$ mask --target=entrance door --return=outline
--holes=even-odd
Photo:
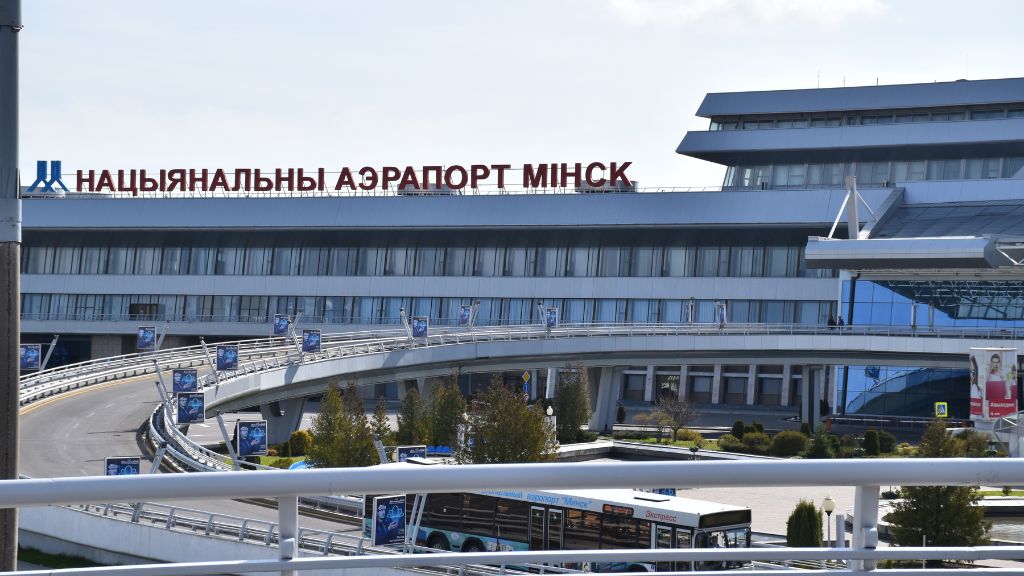
[[[656,525],[655,530],[655,540],[654,544],[656,549],[669,549],[673,548],[673,530],[671,526]],[[655,569],[659,572],[667,572],[674,571],[674,562],[658,562]]]
[[[546,519],[545,508],[533,506],[530,512],[530,550],[545,550],[546,540],[546,528],[545,523]]]
[[[546,550],[559,550],[562,548],[563,528],[563,510],[549,509],[548,514],[546,545]]]

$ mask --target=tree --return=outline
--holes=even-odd
[[[835,449],[829,435],[820,427],[813,435],[804,457],[810,459],[830,459],[835,457]]]
[[[895,503],[888,519],[892,526],[894,539],[901,546],[921,546],[923,536],[928,546],[972,546],[988,544],[989,540],[987,533],[992,525],[983,520],[984,511],[976,505],[980,499],[977,486],[906,486],[901,489],[902,500]],[[965,442],[950,435],[941,421],[935,421],[925,430],[917,453],[917,457],[963,457],[966,453]]]
[[[289,452],[289,456],[301,456],[306,454],[310,448],[313,442],[313,438],[309,430],[296,430],[291,433],[288,444]]]
[[[316,468],[324,468],[337,466],[335,456],[340,450],[340,439],[337,433],[342,426],[341,421],[345,419],[341,393],[336,384],[331,383],[321,401],[319,413],[313,418],[310,429],[312,437],[312,444],[309,448],[306,460],[309,465]]]
[[[865,433],[863,441],[863,447],[866,454],[870,456],[878,456],[881,452],[879,435],[877,431],[873,429],[868,429]]]
[[[648,412],[643,412],[636,415],[634,419],[635,423],[641,426],[645,432],[647,427],[654,428],[657,435],[658,442],[667,437],[674,431],[673,422],[671,418],[666,414],[658,410]]]
[[[459,427],[462,423],[467,406],[458,383],[459,373],[454,369],[448,376],[445,382],[435,388],[429,410],[429,428],[432,445],[456,447]]]
[[[424,406],[421,398],[416,388],[408,391],[401,403],[397,421],[396,443],[400,445],[414,445],[425,444],[428,440],[428,431]]]
[[[820,547],[822,543],[822,512],[811,502],[802,499],[797,505],[787,520],[787,547]]]
[[[520,463],[553,461],[557,450],[555,430],[548,420],[540,402],[528,407],[526,395],[506,388],[500,381],[493,381],[489,389],[478,397],[466,426],[465,438],[456,451],[456,458],[461,463]]]
[[[365,466],[376,464],[378,460],[363,402],[352,383],[343,394],[336,385],[332,384],[328,388],[321,403],[320,412],[314,417],[311,428],[312,444],[309,449],[306,460],[311,466],[319,468]]]
[[[391,428],[387,413],[386,403],[381,397],[378,401],[370,423],[371,430],[374,436],[378,438],[386,446],[393,445],[395,440],[394,433]]]
[[[583,441],[583,434],[581,428],[589,422],[591,412],[590,407],[590,386],[586,370],[580,363],[567,364],[555,388],[554,411],[556,418],[556,429],[558,441],[562,443],[570,443]]]
[[[691,403],[680,399],[674,395],[659,396],[656,404],[655,411],[660,413],[670,422],[673,429],[687,427],[696,415],[696,413]]]
[[[358,394],[357,388],[354,383],[350,382],[343,395],[342,400],[345,410],[347,435],[343,436],[344,447],[339,457],[340,467],[356,467],[369,466],[380,463],[369,422],[366,414],[364,401]]]
[[[745,426],[743,420],[736,420],[733,425],[730,434],[738,439],[742,437],[745,432]]]

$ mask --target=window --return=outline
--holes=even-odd
[[[461,508],[461,494],[443,494],[435,493],[428,496],[424,514],[423,523],[437,529],[443,530],[456,531],[460,530]]]
[[[565,276],[566,249],[560,247],[541,247],[536,250],[536,276],[550,277]]]
[[[957,159],[951,159],[947,160],[928,160],[928,180],[956,180],[961,178],[961,160]]]
[[[154,247],[139,247],[136,249],[135,268],[134,273],[145,275],[158,274],[160,270],[160,263],[161,249]]]
[[[462,527],[463,531],[481,535],[490,535],[493,530],[495,519],[495,497],[464,493],[462,497]]]
[[[637,548],[637,521],[629,517],[623,517],[612,514],[604,514],[601,535],[601,548],[608,549]],[[646,541],[644,547],[650,545]]]
[[[332,276],[352,276],[357,274],[357,266],[360,250],[355,248],[341,247],[332,247],[329,252],[329,262],[327,268],[327,273]]]
[[[357,274],[361,276],[383,276],[385,262],[388,251],[384,248],[373,246],[368,247],[360,247],[358,250],[357,263],[358,261]]]
[[[910,181],[917,181],[924,180],[926,176],[925,161],[898,161],[893,163],[893,180],[897,182]]]
[[[685,277],[694,275],[694,262],[696,249],[692,246],[672,246],[665,249],[664,264],[664,275],[674,277]]]
[[[81,255],[81,247],[74,247],[63,246],[57,247],[55,252],[54,269],[54,274],[78,274],[80,265]]]
[[[242,263],[244,260],[244,250],[233,247],[222,247],[218,249],[217,258],[215,265],[215,274],[220,275],[235,275],[242,273]]]
[[[474,252],[473,248],[453,247],[446,248],[446,254],[444,264],[444,276],[471,276],[474,257]]]
[[[83,251],[81,269],[81,274],[105,274],[107,266],[107,247],[84,247]],[[187,247],[185,250],[187,255]]]
[[[723,276],[727,275],[729,252],[729,247],[706,246],[702,246],[697,248],[696,269],[696,276],[703,277],[708,277]]]
[[[564,544],[564,549],[572,550],[600,549],[600,535],[601,517],[598,513],[567,509],[565,521]]]
[[[627,276],[629,269],[629,248],[613,247],[601,247],[600,254],[600,261],[598,275],[604,277],[612,277]]]
[[[632,256],[630,264],[630,275],[634,277],[641,277],[660,276],[660,271],[661,249],[650,247],[636,247],[632,249]]]
[[[444,256],[445,252],[444,248],[430,247],[419,247],[416,251],[416,265],[415,274],[418,276],[442,276],[444,269]]]
[[[487,277],[498,276],[502,275],[503,269],[504,251],[504,247],[478,247],[476,251],[476,261],[473,275]]]
[[[327,248],[311,247],[303,247],[300,252],[300,261],[298,274],[306,276],[322,276],[327,274],[330,258],[330,250]]]
[[[628,374],[623,374],[623,385],[622,400],[627,401],[641,402],[645,399],[646,379],[646,374]]]
[[[271,262],[273,254],[273,250],[268,247],[249,247],[244,250],[246,256],[244,270],[244,275],[268,275],[271,271]],[[240,248],[239,252],[244,252]]]
[[[983,179],[998,178],[1000,175],[1000,158],[987,158],[981,159],[976,158],[972,159],[966,159],[964,179]]]
[[[529,503],[515,500],[498,499],[496,503],[496,538],[503,539],[525,541],[527,537],[527,515],[529,511]]]
[[[391,276],[401,276],[412,275],[413,265],[413,261],[415,253],[415,248],[399,247],[390,247],[387,251],[387,260],[384,275]]]
[[[723,399],[724,403],[731,404],[746,404],[746,397],[747,377],[723,377],[725,395]]]
[[[567,276],[581,277],[597,275],[597,259],[598,251],[597,247],[571,247],[568,252]]]
[[[533,248],[515,247],[506,248],[504,272],[504,276],[533,276],[534,271],[535,257]]]

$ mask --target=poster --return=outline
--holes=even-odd
[[[971,348],[970,353],[970,416],[972,420],[992,420],[1012,415],[1017,412],[1017,364],[1016,349],[1004,348]]]
[[[238,421],[236,424],[236,430],[237,452],[238,457],[244,457],[268,454],[267,433],[267,422],[266,420],[248,422]]]
[[[198,378],[196,369],[174,369],[172,372],[172,393],[176,394],[184,392],[198,392]]]
[[[273,336],[279,336],[287,334],[290,322],[288,315],[279,314],[275,314],[273,320]]]
[[[422,458],[427,458],[427,447],[424,445],[419,445],[417,446],[397,446],[395,454],[397,462],[405,462],[409,457]]]
[[[237,370],[238,366],[238,349],[237,345],[218,345],[216,351],[216,368],[218,371],[233,370]]]
[[[203,423],[205,419],[205,402],[204,393],[200,392],[185,392],[177,395],[177,424]]]
[[[105,460],[105,476],[136,475],[140,474],[141,466],[141,457],[107,457]]]
[[[374,515],[372,521],[372,539],[373,546],[392,545],[402,545],[405,541],[405,504],[406,498],[403,494],[394,496],[388,496],[374,497],[373,502]]]
[[[424,317],[414,317],[412,324],[412,333],[413,337],[426,337],[428,332],[428,318]]]
[[[558,323],[558,308],[546,308],[546,327],[549,329],[555,328]]]
[[[150,326],[139,326],[137,333],[137,340],[136,349],[142,351],[147,351],[154,350],[156,345],[156,327]]]
[[[319,353],[321,350],[321,331],[318,329],[304,329],[302,332],[302,351],[305,353]]]
[[[34,370],[39,370],[41,366],[41,345],[37,344],[21,344],[19,347],[19,366],[21,371]]]
[[[458,325],[461,326],[468,326],[471,318],[472,308],[470,305],[462,305],[459,310]]]

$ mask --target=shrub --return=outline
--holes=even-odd
[[[863,448],[866,454],[870,456],[876,456],[881,453],[879,433],[873,429],[868,429],[865,433],[864,437]]]
[[[587,430],[580,430],[577,436],[577,442],[591,442],[596,441],[598,437],[598,433]]]
[[[790,430],[780,432],[772,439],[771,448],[771,454],[778,457],[788,457],[797,456],[806,449],[808,438],[800,432]]]
[[[787,546],[792,547],[820,547],[822,542],[822,514],[813,503],[801,500],[788,518],[786,526]]]
[[[616,423],[621,424],[625,422],[626,416],[626,412],[625,408],[623,404],[619,403],[617,407],[616,416]]]
[[[676,441],[686,441],[690,442],[703,441],[703,437],[699,431],[681,428],[676,431]]]
[[[879,444],[881,453],[891,453],[895,451],[897,443],[895,436],[888,432],[883,430],[878,431]]]
[[[827,434],[823,430],[819,430],[812,438],[805,454],[805,458],[814,459],[829,459],[834,458],[835,452],[831,439],[835,437]]]
[[[895,490],[883,490],[880,494],[880,499],[890,500],[897,499],[901,497],[899,491]]]
[[[745,444],[737,438],[731,434],[725,434],[718,439],[718,446],[723,450],[729,452],[744,452],[746,448]]]
[[[305,455],[312,445],[312,434],[307,430],[298,430],[291,433],[289,440],[290,455],[297,456]]]
[[[756,432],[764,433],[764,428],[762,424],[756,421],[752,421],[751,425],[752,425]]]
[[[277,458],[279,459],[271,460],[268,465],[275,468],[288,469],[291,464],[291,460],[287,458]]]
[[[733,437],[737,438],[741,438],[745,432],[745,428],[744,424],[742,420],[736,420],[733,425],[730,433]]]
[[[769,436],[761,432],[750,432],[743,435],[742,442],[746,449],[745,451],[751,454],[760,455],[767,455],[771,447],[772,442]]]
[[[803,422],[800,427],[800,433],[809,438],[812,436],[811,430],[810,428],[810,424],[806,422]]]
[[[269,447],[268,450],[267,456],[276,457],[279,453],[277,448],[275,447]]]
[[[840,438],[839,443],[840,447],[844,447],[855,448],[859,446],[857,438],[850,434],[845,434]]]
[[[825,436],[831,447],[834,454],[838,454],[841,449],[841,441],[840,437],[834,434],[826,434]]]
[[[1010,486],[1004,486],[1002,489],[1002,494],[1005,496],[1010,496],[1012,493],[1012,487]]]

